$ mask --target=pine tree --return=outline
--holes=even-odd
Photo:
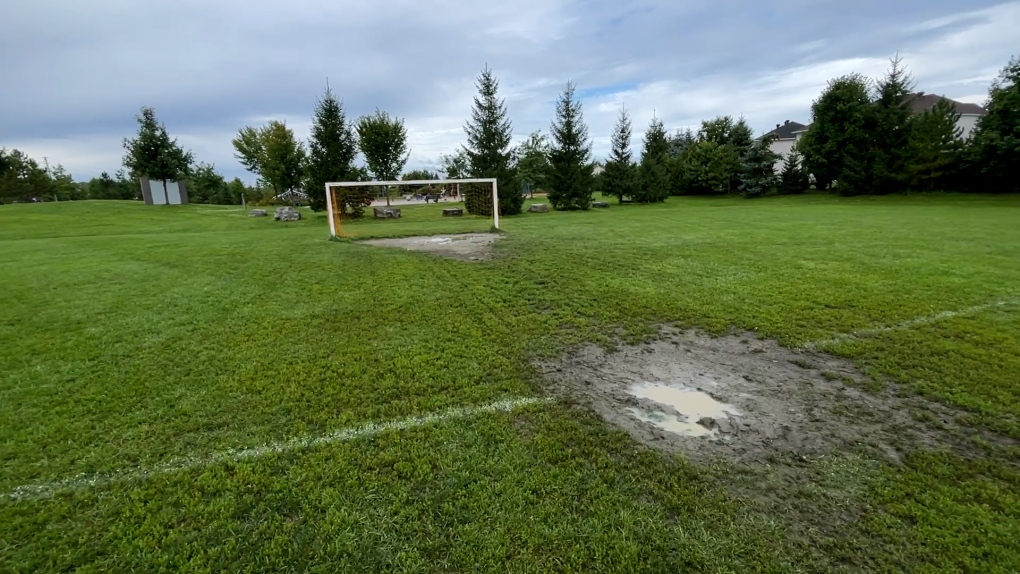
[[[771,150],[771,138],[763,137],[749,147],[742,156],[739,189],[746,198],[755,198],[764,196],[775,188],[778,179],[775,173],[775,165],[780,155]]]
[[[189,173],[193,158],[190,151],[186,152],[177,144],[177,140],[170,138],[164,125],[157,121],[153,107],[143,107],[136,119],[139,125],[138,137],[131,139],[124,139],[123,146],[126,152],[123,162],[132,174],[143,175],[155,180],[161,180],[163,184],[165,203],[169,206],[169,198],[167,188],[167,180],[174,181]]]
[[[978,190],[989,192],[1020,192],[1020,180],[1017,176],[1017,167],[1020,163],[1020,58],[1013,58],[1001,72],[990,88],[986,115],[981,117],[972,136],[968,162]]]
[[[591,143],[587,126],[584,122],[581,102],[575,99],[575,85],[568,81],[556,107],[556,118],[551,127],[553,143],[550,153],[550,164],[551,168],[548,197],[551,204],[558,210],[586,210],[590,208],[592,197],[592,178]]]
[[[665,200],[669,193],[669,174],[667,166],[670,148],[669,140],[661,120],[656,118],[652,120],[649,127],[644,136],[641,161],[638,170],[638,176],[639,180],[634,200],[641,203],[661,202]]]
[[[358,151],[357,140],[352,123],[348,122],[342,105],[327,86],[325,93],[316,104],[308,147],[308,156],[305,168],[304,190],[309,196],[311,208],[317,212],[326,209],[325,183],[330,182],[350,181],[354,161]],[[355,198],[350,201],[363,205],[362,198]],[[352,188],[352,191],[361,190],[363,195],[367,193],[363,188]],[[346,213],[346,209],[340,208]]]
[[[474,99],[471,118],[464,126],[468,141],[465,147],[471,176],[479,178],[496,178],[502,192],[499,196],[500,215],[515,215],[522,211],[524,199],[518,188],[512,146],[512,127],[505,104],[505,100],[498,98],[498,81],[487,66],[477,78],[476,85],[478,92]],[[469,211],[483,215],[491,215],[491,207],[487,209],[490,213],[480,213],[491,203],[472,201],[468,203],[476,207]]]
[[[614,128],[612,136],[612,146],[609,158],[605,164],[603,194],[615,196],[622,203],[624,197],[633,193],[635,184],[635,171],[630,149],[632,133],[631,121],[624,107],[621,107],[620,113]]]
[[[907,183],[907,168],[910,152],[911,116],[909,108],[909,98],[913,85],[911,78],[902,65],[902,59],[898,55],[890,60],[891,64],[887,74],[876,86],[873,133],[874,151],[874,179],[872,193],[887,194],[902,191]]]
[[[801,194],[808,189],[810,184],[807,172],[802,167],[800,154],[796,149],[792,149],[785,157],[783,166],[779,176],[779,185],[778,189],[779,193],[788,195]]]

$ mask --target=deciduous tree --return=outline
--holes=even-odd
[[[976,129],[972,136],[969,164],[979,190],[994,192],[1020,192],[1020,179],[1017,174],[1020,163],[1020,58],[1013,58],[1001,72],[990,88],[988,101],[986,105],[987,114],[979,119]]]
[[[873,138],[873,107],[870,99],[868,80],[859,74],[851,74],[831,81],[818,99],[812,106],[812,125],[798,143],[806,170],[815,176],[818,187],[827,187],[838,181],[837,186],[838,192],[845,195],[853,195],[868,192],[872,181],[874,149]]]
[[[365,158],[368,169],[377,181],[393,181],[397,179],[408,159],[407,134],[403,119],[391,117],[385,112],[376,109],[375,114],[361,117],[356,124],[359,146]],[[387,206],[390,202],[389,191],[387,187],[386,192]]]
[[[262,183],[269,185],[275,196],[298,187],[301,183],[305,158],[305,153],[302,145],[296,138],[292,130],[283,122],[274,120],[259,129],[249,126],[241,129],[232,142],[236,151],[235,156],[249,171],[257,175]]]

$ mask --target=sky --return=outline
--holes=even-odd
[[[236,161],[230,141],[243,126],[284,119],[300,139],[307,139],[314,105],[328,82],[352,118],[380,109],[405,120],[411,152],[406,169],[437,167],[441,154],[454,152],[465,140],[463,125],[470,112],[477,74],[487,65],[495,72],[518,141],[537,129],[548,133],[556,100],[568,79],[577,85],[597,160],[607,156],[612,127],[622,105],[632,114],[635,152],[650,120],[658,116],[669,130],[691,127],[718,115],[743,116],[759,134],[788,119],[808,124],[811,105],[829,80],[852,71],[879,78],[895,54],[902,56],[920,91],[983,104],[991,81],[1020,47],[1015,41],[1020,22],[1020,1],[946,0],[684,0],[522,0],[508,1],[462,0],[288,1],[236,0],[6,0],[0,6],[0,147],[20,149],[38,159],[65,166],[79,181],[121,168],[123,139],[136,133],[135,115],[142,106],[151,106],[179,143],[229,178],[256,179]]]

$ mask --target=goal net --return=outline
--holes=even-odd
[[[493,178],[354,182],[332,182],[325,184],[326,197],[331,237],[344,237],[343,224],[347,220],[365,217],[391,217],[398,213],[403,206],[423,205],[434,203],[448,209],[460,207],[470,215],[491,217],[493,228],[499,229],[499,218],[497,180]]]

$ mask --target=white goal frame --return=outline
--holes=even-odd
[[[493,228],[499,230],[499,205],[497,183],[497,178],[472,178],[468,179],[409,180],[405,181],[382,181],[360,182],[353,181],[335,182],[329,182],[325,184],[330,234],[331,238],[338,236],[338,229],[337,220],[338,210],[334,203],[333,196],[329,188],[336,187],[367,187],[390,186],[407,186],[412,185],[416,186],[485,183],[492,183],[493,221]]]

